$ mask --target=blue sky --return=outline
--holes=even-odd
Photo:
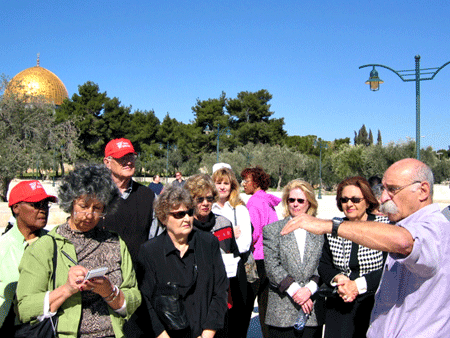
[[[450,60],[450,45],[448,40],[450,7],[449,1],[284,1],[154,1],[74,1],[56,0],[38,1],[3,1],[0,12],[0,27],[2,34],[2,47],[0,51],[0,72],[11,77],[23,70],[36,65],[36,55],[40,52],[40,65],[54,72],[65,84],[70,96],[78,91],[78,86],[92,80],[111,97],[118,97],[123,104],[135,110],[153,110],[161,121],[167,113],[178,120],[187,123],[195,118],[190,108],[200,99],[218,98],[223,90],[228,97],[235,98],[239,92],[266,89],[272,94],[271,109],[277,118],[284,117],[286,130],[289,135],[316,135],[326,140],[348,137],[353,141],[354,133],[364,124],[376,136],[379,128],[384,143],[405,141],[409,138],[415,139],[415,82],[403,82],[393,72],[379,67],[379,77],[385,81],[378,92],[371,92],[364,83],[369,77],[370,68],[358,69],[362,64],[379,63],[397,70],[414,69],[414,55],[421,54],[421,68],[440,67]],[[449,147],[450,143],[450,65],[440,71],[433,81],[421,81],[421,146],[431,146],[436,150]]]

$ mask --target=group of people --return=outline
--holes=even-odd
[[[239,182],[232,168],[226,163],[215,163],[212,175],[197,174],[184,181],[180,172],[175,183],[162,188],[157,177],[152,190],[134,181],[136,152],[128,139],[114,139],[107,144],[103,164],[79,166],[63,178],[57,197],[47,194],[39,181],[22,181],[10,191],[9,202],[14,219],[11,229],[0,238],[0,331],[2,335],[50,320],[59,337],[184,337],[189,338],[246,337],[256,299],[263,337],[323,337],[346,337],[421,337],[425,336],[446,337],[450,331],[446,306],[449,301],[445,288],[450,271],[446,257],[450,248],[448,230],[450,223],[432,202],[433,176],[428,166],[418,160],[406,159],[394,163],[374,187],[362,176],[346,178],[337,186],[336,205],[345,216],[326,220],[316,218],[318,205],[312,185],[298,178],[284,186],[281,199],[269,193],[270,177],[261,167],[246,168],[240,174],[244,191],[250,197],[246,203],[241,199]],[[56,203],[69,215],[66,221],[49,232],[45,231],[51,203]],[[151,236],[155,217],[163,231]],[[296,323],[301,316],[306,320],[305,328],[298,330]],[[278,220],[276,208],[281,202],[283,219]]]

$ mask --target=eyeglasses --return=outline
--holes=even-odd
[[[170,212],[168,213],[176,219],[181,219],[185,217],[187,214],[190,218],[191,217],[194,215],[194,209],[189,209],[189,210],[174,212]]]
[[[391,186],[385,186],[384,184],[382,189],[387,191],[388,195],[392,198],[394,196],[398,193],[405,188],[414,184],[421,183],[423,182],[421,181],[414,181],[413,183],[407,184],[403,186],[397,186],[399,187]]]
[[[112,158],[118,163],[122,166],[123,166],[130,162],[134,163],[136,161],[137,157],[137,155],[135,154],[127,154],[122,157],[118,158],[116,158],[110,157]]]
[[[288,203],[294,203],[296,200],[299,204],[303,204],[305,201],[305,199],[299,198],[295,199],[297,198],[289,198],[287,199]]]
[[[348,201],[350,201],[354,204],[357,204],[361,202],[364,198],[352,197],[351,198],[347,197],[341,197],[340,200],[341,203],[348,203]]]
[[[92,211],[94,212],[84,211],[75,211],[74,214],[76,215],[80,215],[86,217],[90,214],[94,216],[95,217],[104,218],[106,215],[106,213],[102,212]]]
[[[35,209],[38,210],[43,210],[48,209],[50,208],[52,203],[48,200],[42,200],[38,202],[22,202],[29,205]]]
[[[214,197],[212,196],[207,196],[205,197],[198,197],[197,196],[196,201],[198,204],[203,202],[205,199],[210,203],[214,202]]]

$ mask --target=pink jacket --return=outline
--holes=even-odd
[[[278,220],[275,208],[281,201],[281,199],[262,190],[259,190],[251,196],[246,205],[250,215],[251,222],[254,228],[253,235],[253,240],[254,250],[253,255],[256,260],[260,260],[264,259],[263,246],[263,238],[262,231],[263,227]]]

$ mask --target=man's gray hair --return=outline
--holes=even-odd
[[[424,181],[428,182],[430,187],[430,195],[433,196],[434,177],[431,168],[427,165],[423,163],[421,164],[423,165],[418,166],[415,171],[415,180],[423,182]]]

